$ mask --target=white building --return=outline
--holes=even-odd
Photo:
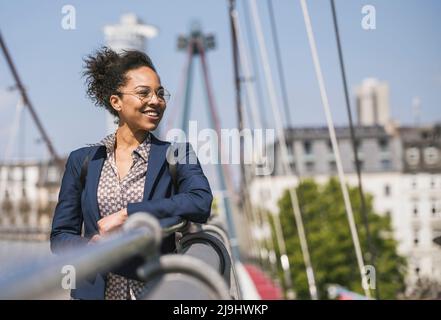
[[[357,90],[357,107],[360,125],[355,128],[356,143],[361,166],[363,187],[364,191],[373,195],[373,208],[378,214],[390,216],[395,239],[398,243],[398,253],[408,258],[409,270],[408,280],[410,285],[420,277],[441,280],[441,246],[434,244],[433,239],[441,235],[441,124],[423,127],[397,127],[390,121],[388,99],[388,85],[369,78]],[[336,166],[327,128],[323,127],[287,129],[286,134],[290,165],[297,170],[301,178],[312,178],[320,183],[327,182],[331,176],[336,176]],[[278,212],[278,201],[286,189],[297,185],[296,177],[288,177],[283,173],[279,147],[276,142],[273,161],[275,170],[271,176],[256,177],[253,181],[250,188],[253,203],[269,210],[274,213]],[[349,127],[335,128],[347,182],[354,187],[358,186]]]
[[[0,237],[8,239],[35,239],[42,240],[46,239],[49,234],[50,227],[55,206],[57,202],[61,176],[58,169],[55,165],[45,162],[12,162],[0,164]]]
[[[398,243],[398,253],[408,258],[409,268],[409,282],[416,281],[418,276],[424,276],[441,280],[441,248],[432,242],[434,238],[441,235],[441,174],[430,174],[426,173],[408,174],[397,172],[385,172],[383,173],[364,173],[362,176],[364,192],[373,195],[373,206],[376,213],[390,216],[395,239]],[[254,180],[251,188],[252,202],[258,204],[274,213],[278,212],[277,202],[281,197],[286,189],[297,185],[296,177],[276,176],[269,176]],[[357,186],[357,178],[355,173],[346,174],[347,183],[352,186]],[[313,175],[314,180],[319,183],[326,183],[331,175]]]
[[[378,81],[377,79],[369,78],[363,81],[361,85],[357,86],[355,90],[358,119],[358,124],[363,126],[382,125],[386,125],[390,122],[389,99],[389,87],[387,83]]]

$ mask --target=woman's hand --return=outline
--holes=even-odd
[[[119,229],[124,223],[127,219],[128,215],[127,214],[127,209],[123,209],[115,213],[109,215],[103,218],[98,221],[98,227],[99,235],[102,236],[106,235],[110,233]]]
[[[102,237],[98,234],[96,234],[89,240],[88,244],[90,244],[88,245],[96,243],[100,240],[101,240]]]

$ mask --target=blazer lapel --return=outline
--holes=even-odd
[[[153,189],[157,182],[157,178],[165,162],[166,158],[166,153],[167,149],[170,144],[166,142],[162,141],[158,139],[151,133],[151,144],[149,156],[148,165],[144,189],[144,195],[143,200],[147,200],[151,199]]]
[[[88,196],[90,208],[95,222],[101,219],[99,211],[98,203],[97,198],[97,193],[99,180],[106,155],[105,146],[100,146],[97,150],[95,154],[92,158],[89,164],[88,173],[88,184],[89,188],[88,191]]]

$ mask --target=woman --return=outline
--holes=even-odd
[[[197,160],[192,162],[184,161],[176,165],[178,193],[174,190],[173,181],[167,168],[166,153],[170,144],[157,139],[151,132],[156,129],[163,116],[169,95],[162,85],[159,77],[149,57],[144,53],[137,51],[125,51],[119,54],[107,48],[103,48],[85,59],[85,75],[88,88],[87,93],[96,105],[103,107],[118,119],[118,127],[116,132],[106,137],[97,145],[82,148],[72,152],[68,157],[57,204],[54,215],[50,240],[53,253],[60,253],[68,247],[84,245],[98,241],[101,237],[119,229],[131,214],[142,211],[150,213],[162,220],[180,217],[196,222],[205,223],[210,214],[212,195],[209,184]],[[76,289],[71,292],[73,299],[136,299],[145,286],[142,282],[135,280],[136,260],[132,259],[129,263],[118,270],[105,274],[98,274],[95,278],[76,285]],[[164,238],[161,249],[162,253],[173,252],[175,248],[174,235]],[[187,147],[186,156],[196,157],[191,149]],[[85,166],[87,173],[84,183],[82,175],[85,171]]]

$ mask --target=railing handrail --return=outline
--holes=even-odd
[[[24,266],[7,278],[0,281],[0,299],[30,299],[61,287],[62,271],[65,266],[70,265],[74,266],[75,270],[75,279],[78,282],[87,278],[94,274],[108,270],[118,265],[123,261],[141,253],[149,254],[147,253],[158,249],[162,236],[161,228],[158,222],[153,216],[143,213],[136,213],[129,218],[122,231],[111,236],[105,240],[89,246],[70,250],[68,253],[53,257],[51,257],[42,263],[37,264],[29,263]]]
[[[199,233],[200,235],[204,234],[202,238],[207,238],[210,234],[221,242],[227,252],[228,258],[229,259],[228,264],[231,269],[228,275],[231,296],[238,300],[242,300],[242,293],[239,284],[237,280],[238,278],[234,259],[232,253],[229,239],[226,231],[217,225],[205,224],[189,224],[188,228],[192,230],[191,234],[188,234],[181,239],[180,242],[186,238],[192,238]],[[222,248],[217,248],[216,251],[222,251]],[[215,246],[220,246],[216,243]],[[210,241],[212,246],[214,244]]]
[[[70,270],[71,276],[70,280],[78,283],[100,273],[106,273],[121,265],[121,263],[135,256],[145,257],[145,263],[138,268],[138,276],[146,281],[161,274],[174,273],[185,274],[206,285],[216,299],[229,299],[227,284],[217,270],[203,261],[194,257],[181,255],[173,255],[159,256],[161,239],[175,232],[191,233],[192,224],[184,220],[180,220],[173,225],[168,225],[162,228],[154,216],[144,213],[137,213],[130,216],[121,230],[92,245],[78,248],[71,248],[63,254],[49,258],[36,264],[30,261],[11,273],[6,278],[0,279],[0,299],[32,299],[49,293],[62,287],[63,279]],[[70,282],[67,289],[75,289]],[[207,234],[206,237],[214,237]]]
[[[219,273],[216,272],[212,267],[201,260],[190,256],[180,255],[173,255],[169,254],[161,257],[157,260],[142,267],[138,271],[138,275],[145,280],[150,280],[158,276],[170,273],[178,273],[190,275],[208,286],[213,292],[218,300],[230,300],[231,298],[228,293],[229,291],[224,280]]]
[[[189,227],[189,222],[186,220],[182,220],[173,225],[165,227],[162,228],[162,232],[163,236],[166,236],[171,234],[175,232],[180,232],[184,230]]]

